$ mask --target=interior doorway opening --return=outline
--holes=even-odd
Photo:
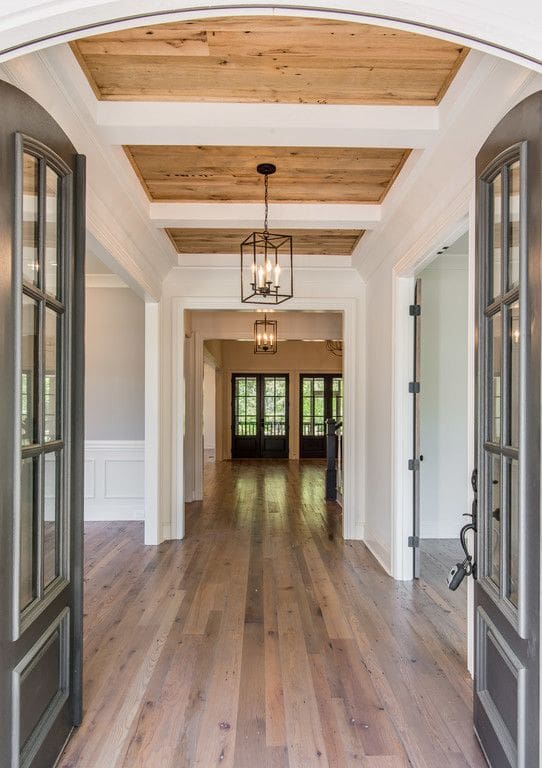
[[[210,353],[204,358],[203,387],[203,441],[204,463],[214,462],[216,457],[216,364]]]
[[[414,576],[434,589],[457,617],[456,625],[460,633],[459,642],[464,652],[466,645],[467,588],[465,583],[456,592],[448,589],[447,576],[451,567],[465,558],[459,539],[459,532],[467,521],[464,516],[468,507],[469,478],[468,451],[469,432],[468,381],[468,236],[466,232],[448,246],[442,247],[432,261],[416,274],[417,292],[420,309],[415,337],[416,377],[419,389],[416,399],[414,433],[418,433],[419,455],[419,499],[413,499],[419,508],[415,513],[413,536],[417,537],[414,560]]]

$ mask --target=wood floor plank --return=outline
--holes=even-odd
[[[186,540],[145,547],[142,523],[90,523],[86,524],[84,719],[67,746],[58,768],[322,768],[483,768],[485,762],[472,731],[472,683],[466,670],[466,595],[449,595],[443,579],[455,552],[453,542],[424,541],[422,578],[416,582],[393,582],[361,542],[342,541],[340,507],[325,502],[324,464],[317,461],[242,461],[205,464],[205,499],[186,506]]]

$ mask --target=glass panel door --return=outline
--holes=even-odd
[[[278,375],[256,374],[234,374],[232,378],[232,458],[286,458],[288,454],[288,376],[284,374]]]
[[[542,109],[542,93],[537,93],[518,105],[502,120],[482,148],[477,158],[477,286],[477,442],[476,447],[478,478],[477,547],[477,579],[474,586],[475,660],[474,726],[491,766],[526,768],[539,765],[540,529],[540,474],[541,254],[542,206],[540,186],[542,143],[538,118]]]
[[[300,458],[326,458],[326,421],[331,418],[342,422],[343,412],[343,381],[341,375],[329,374],[301,374],[300,379]]]
[[[0,764],[33,768],[54,765],[72,727],[81,721],[83,450],[85,164],[61,129],[37,103],[9,84],[0,81],[0,101],[3,107],[0,125],[0,195],[5,204],[0,206],[0,328],[4,329],[0,351],[0,508],[3,514],[0,541],[2,616],[0,623],[0,702]]]

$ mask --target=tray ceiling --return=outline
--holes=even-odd
[[[130,29],[84,38],[72,43],[72,47],[97,97],[103,100],[179,101],[429,105],[438,104],[469,50],[458,44],[391,28],[332,20],[290,17],[230,17],[189,21]]]
[[[269,180],[270,202],[381,203],[409,153],[409,149],[381,149],[290,147],[189,146],[148,146],[134,145],[125,149],[150,199],[154,201],[211,202],[258,202],[263,200],[263,181],[256,171],[257,163],[272,162],[277,166],[277,172]]]
[[[250,230],[244,229],[212,229],[172,228],[166,230],[178,253],[185,254],[238,254],[241,242],[250,234]],[[295,254],[344,255],[350,255],[362,234],[363,230],[289,229],[287,233],[293,236]],[[274,227],[270,227],[271,231],[276,231]]]

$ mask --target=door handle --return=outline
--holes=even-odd
[[[476,564],[473,560],[473,556],[469,552],[466,540],[466,534],[470,530],[477,532],[477,469],[474,469],[471,476],[471,485],[473,489],[474,495],[470,514],[466,512],[465,516],[471,517],[471,521],[462,527],[460,533],[460,542],[465,555],[465,559],[451,568],[447,580],[448,586],[450,590],[455,591],[460,585],[466,576],[472,575],[475,580],[477,576],[476,569]]]

